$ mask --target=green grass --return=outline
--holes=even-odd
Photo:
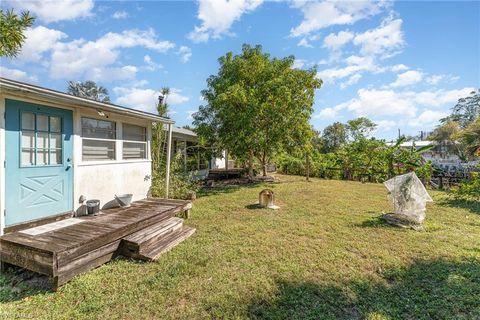
[[[279,176],[281,182],[250,187],[235,187],[207,192],[195,202],[191,217],[186,223],[198,229],[193,236],[154,263],[143,263],[131,260],[118,259],[74,279],[55,293],[23,287],[25,291],[13,293],[8,287],[8,276],[0,277],[0,318],[16,314],[31,318],[174,319],[329,319],[480,319],[480,210],[477,204],[464,205],[444,200],[442,193],[432,192],[436,202],[428,205],[425,233],[387,226],[378,219],[381,213],[390,211],[385,188],[379,184],[363,184],[355,182],[316,180],[308,183],[299,177]],[[258,192],[265,187],[273,188],[280,210],[254,209],[251,204],[257,202]]]

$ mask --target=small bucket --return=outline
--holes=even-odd
[[[97,214],[100,210],[100,200],[93,199],[95,200],[90,200],[86,201],[87,211],[88,214]]]
[[[120,206],[125,207],[129,207],[131,203],[133,195],[134,194],[123,194],[119,195],[115,195],[115,199],[116,199]]]

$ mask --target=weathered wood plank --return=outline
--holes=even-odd
[[[29,235],[18,232],[13,232],[15,233],[10,233],[2,236],[1,239],[11,242],[20,244],[37,249],[39,251],[44,251],[49,252],[60,251],[66,248],[64,245],[58,244],[55,242],[46,240],[42,238],[42,235],[34,236]]]
[[[61,274],[58,274],[53,280],[53,287],[55,291],[59,286],[64,284],[70,280],[77,275],[88,271],[92,269],[100,266],[106,263],[112,259],[116,254],[115,252],[111,252],[92,260],[88,261],[86,264],[81,265],[77,268]]]
[[[159,256],[168,251],[183,241],[191,236],[196,230],[193,228],[188,227],[184,227],[180,232],[174,233],[158,242],[154,243],[150,246],[140,251],[136,257],[136,258],[148,261],[152,261],[158,259]]]
[[[53,275],[53,267],[54,263],[52,254],[47,252],[43,252],[20,245],[3,240],[0,240],[0,260],[11,264],[25,268],[32,271],[47,275]]]
[[[116,229],[112,232],[93,238],[87,243],[70,248],[57,252],[59,260],[65,259],[68,255],[70,259],[83,254],[92,250],[95,248],[122,238],[145,227],[171,217],[183,210],[183,206],[178,206],[170,210],[162,212],[161,214],[156,214],[146,218],[138,220],[132,223]]]
[[[163,238],[167,237],[172,234],[182,229],[183,225],[183,220],[178,218],[173,217],[169,219],[140,230],[128,236],[123,238],[121,246],[128,250],[128,252],[139,252],[142,248],[150,246],[152,243],[157,242]]]
[[[73,260],[67,261],[69,260],[58,261],[57,266],[57,271],[59,275],[70,272],[71,270],[79,268],[83,265],[88,264],[89,262],[107,254],[115,252],[118,250],[121,240],[116,241],[100,247],[78,257]]]

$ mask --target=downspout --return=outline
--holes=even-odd
[[[172,134],[172,124],[168,124],[168,129],[167,148],[166,168],[166,180],[165,178],[166,187],[165,198],[169,199],[169,192],[170,176],[170,172],[171,154]]]

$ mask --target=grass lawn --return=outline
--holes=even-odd
[[[278,176],[281,182],[250,187],[234,187],[207,192],[196,201],[188,225],[198,228],[193,236],[154,263],[144,263],[132,260],[118,259],[73,280],[55,293],[33,289],[21,284],[23,292],[13,291],[6,285],[10,280],[9,276],[0,276],[0,318],[17,315],[29,318],[175,319],[264,319],[480,319],[480,205],[440,201],[444,194],[432,192],[436,203],[428,205],[425,233],[384,225],[378,218],[382,211],[388,212],[390,208],[383,185],[313,179],[309,184],[300,177]],[[275,191],[280,210],[255,209],[251,204],[257,202],[258,192],[266,186]]]

